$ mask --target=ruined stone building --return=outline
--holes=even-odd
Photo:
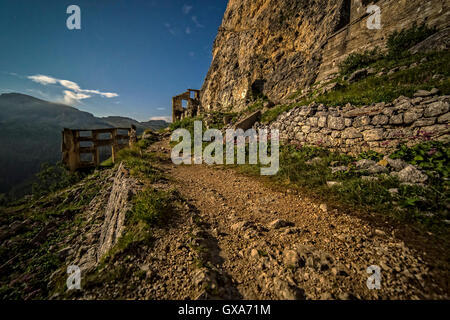
[[[175,122],[183,119],[186,117],[192,117],[196,116],[200,113],[201,109],[200,104],[200,90],[188,89],[187,91],[172,98],[172,121]],[[186,107],[183,106],[183,102],[186,102]]]

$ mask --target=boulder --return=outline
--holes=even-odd
[[[356,168],[362,170],[366,170],[375,165],[376,165],[376,162],[372,160],[367,159],[363,159],[358,161],[355,163]]]
[[[412,165],[409,165],[399,172],[395,172],[391,173],[391,175],[397,177],[401,182],[406,183],[420,184],[426,182],[428,178],[425,174]]]
[[[284,220],[278,219],[273,221],[269,224],[269,228],[274,229],[279,229],[285,227],[290,227],[295,225],[291,222],[286,221]]]
[[[368,76],[368,72],[367,69],[361,69],[356,71],[351,74],[348,80],[350,84],[351,83],[356,82],[365,78]]]

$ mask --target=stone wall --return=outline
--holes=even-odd
[[[319,69],[318,78],[319,81],[325,78],[329,75],[338,71],[338,66],[351,52],[359,52],[377,47],[383,50],[388,36],[397,30],[411,27],[414,22],[418,24],[425,23],[430,27],[436,26],[440,29],[450,26],[450,1],[446,0],[421,1],[409,0],[381,0],[375,1],[351,0],[351,9],[350,22],[327,39],[322,54],[322,62]],[[367,21],[369,14],[366,12],[368,4],[374,4],[380,7],[381,11],[381,29],[367,29]]]
[[[277,120],[270,125],[271,129],[280,129],[280,139],[288,142],[311,145],[316,145],[347,153],[356,154],[365,151],[372,150],[387,154],[395,149],[399,144],[404,143],[411,145],[431,139],[446,142],[450,142],[450,96],[438,96],[426,91],[417,92],[414,98],[400,97],[392,103],[381,103],[370,106],[356,107],[349,104],[344,107],[327,107],[321,104],[314,104],[307,106],[297,107],[280,115]]]

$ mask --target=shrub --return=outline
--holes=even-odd
[[[42,163],[40,172],[35,175],[35,181],[32,185],[32,191],[33,195],[37,197],[45,195],[50,193],[67,187],[81,180],[83,176],[82,174],[78,172],[72,173],[65,168],[62,163],[57,163],[56,165],[52,165],[48,163]]]
[[[435,28],[429,28],[424,24],[418,26],[415,22],[412,27],[408,29],[404,29],[400,31],[401,32],[396,31],[389,36],[387,41],[387,45],[389,56],[394,58],[403,56],[407,54],[407,50],[424,40],[436,32],[438,30]]]
[[[269,110],[262,114],[261,121],[263,123],[270,123],[276,120],[280,114],[281,115],[284,112],[289,110],[295,107],[295,105],[279,105]]]
[[[448,145],[437,141],[431,141],[419,144],[412,147],[408,147],[405,145],[400,146],[399,149],[390,156],[393,159],[401,159],[411,164],[419,166],[429,174],[436,172],[442,178],[448,178],[450,169],[449,167],[450,153],[450,149]]]
[[[361,69],[382,58],[382,56],[379,52],[379,48],[376,48],[372,50],[367,50],[362,53],[353,53],[348,56],[339,66],[340,73],[343,75],[349,74],[354,71]]]
[[[197,118],[185,118],[182,120],[177,121],[171,124],[170,125],[169,127],[171,131],[173,131],[180,128],[183,128],[193,132],[194,124],[194,122],[198,120],[203,120],[199,117]]]
[[[383,159],[383,154],[381,154],[375,151],[371,150],[368,151],[364,152],[363,152],[358,156],[358,160],[366,159],[368,160],[372,160],[377,162]]]
[[[167,192],[161,191],[157,191],[153,189],[148,189],[144,191],[135,199],[133,208],[129,217],[131,222],[137,222],[141,221],[146,223],[148,225],[158,225],[165,221],[168,216],[172,210],[171,201],[171,194]]]

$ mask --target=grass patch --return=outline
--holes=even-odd
[[[339,70],[342,75],[347,75],[359,69],[364,68],[373,63],[377,61],[382,57],[379,48],[376,48],[372,50],[367,50],[362,53],[353,53],[348,56],[339,66]]]
[[[378,181],[362,180],[362,176],[368,175],[366,171],[356,170],[354,163],[359,159],[367,159],[378,160],[384,156],[375,152],[365,152],[355,157],[330,151],[319,147],[283,145],[280,149],[280,171],[274,176],[269,177],[269,181],[278,184],[305,190],[325,199],[329,199],[348,206],[373,212],[377,212],[401,222],[407,222],[423,230],[435,232],[436,234],[445,235],[448,231],[448,227],[441,220],[449,218],[447,207],[450,198],[449,183],[445,178],[447,173],[436,175],[444,167],[448,168],[449,145],[430,143],[425,145],[413,147],[412,150],[425,150],[417,153],[433,151],[432,159],[424,159],[421,163],[427,164],[421,167],[433,166],[426,172],[430,178],[430,182],[426,187],[403,185],[395,178],[388,175],[378,175]],[[235,166],[242,172],[252,175],[260,175],[260,165]],[[402,159],[420,166],[419,159],[411,156],[411,152],[407,152],[401,147],[396,155],[403,154]],[[332,173],[331,167],[344,166],[349,166],[347,171]],[[327,181],[336,181],[342,184],[331,188],[327,186]],[[398,189],[398,193],[391,193],[388,189]]]
[[[394,61],[387,58],[376,62],[372,65],[376,70],[387,69],[391,69],[400,66],[408,66],[408,69],[397,72],[391,75],[386,74],[380,77],[372,76],[352,84],[342,83],[339,89],[314,97],[307,98],[299,103],[301,105],[306,105],[312,102],[322,103],[331,106],[340,106],[350,103],[357,106],[370,105],[373,103],[384,102],[388,103],[403,95],[412,98],[414,93],[421,89],[428,90],[435,88],[440,89],[441,93],[445,95],[450,94],[450,52],[438,52],[425,55],[417,55],[413,58],[409,57]],[[415,62],[419,63],[423,57],[427,57],[427,62],[418,64],[416,68],[409,68],[409,65]],[[443,80],[433,77],[436,73],[442,75],[445,79]]]
[[[420,25],[414,23],[412,27],[408,29],[404,29],[400,31],[396,31],[389,36],[387,41],[388,55],[392,57],[399,57],[403,56],[407,54],[407,50],[411,48],[417,44],[423,41],[435,33],[436,33],[437,29],[435,28],[428,28],[425,23]]]

